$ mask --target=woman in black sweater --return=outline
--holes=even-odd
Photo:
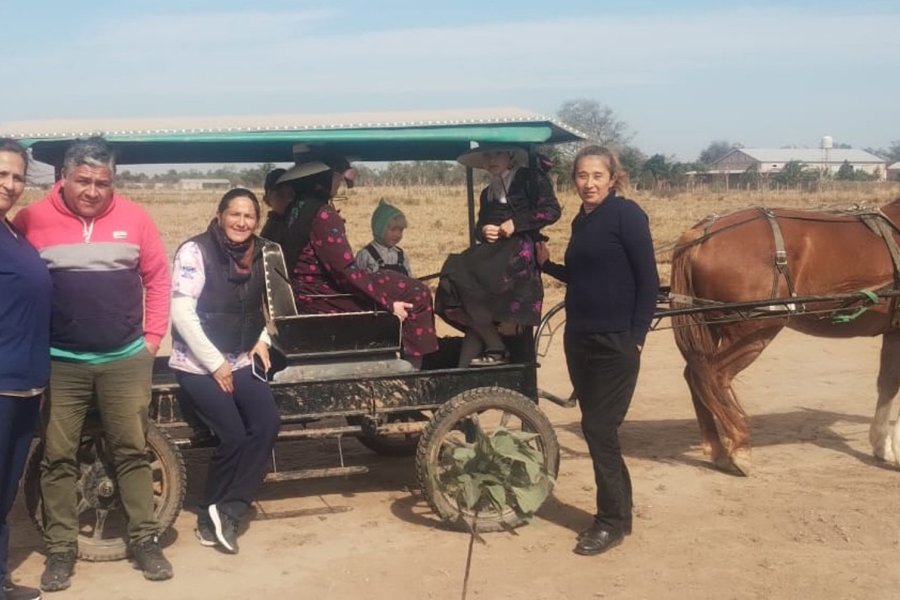
[[[628,182],[627,175],[615,154],[606,148],[590,146],[580,151],[574,160],[573,179],[583,205],[572,222],[572,230],[563,265],[551,262],[545,244],[539,244],[536,257],[545,272],[566,283],[566,323],[564,344],[569,374],[582,411],[582,428],[593,462],[597,492],[597,512],[592,526],[579,534],[574,552],[585,555],[599,554],[620,543],[632,528],[632,491],[630,477],[622,456],[618,436],[618,429],[625,417],[635,388],[640,364],[640,353],[654,313],[659,284],[648,218],[637,204],[618,195]]]

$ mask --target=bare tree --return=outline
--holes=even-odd
[[[586,99],[573,99],[565,102],[557,112],[557,117],[563,122],[577,129],[586,134],[590,143],[622,148],[631,140],[634,134],[629,131],[629,126],[617,117],[612,109],[595,101]]]

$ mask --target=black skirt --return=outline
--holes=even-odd
[[[466,330],[472,323],[511,322],[535,327],[540,321],[543,296],[542,282],[534,258],[534,243],[530,235],[514,235],[513,237],[471,247],[462,253],[450,255],[442,267],[440,280],[435,298],[435,309],[450,325]]]

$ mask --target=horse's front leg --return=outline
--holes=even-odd
[[[900,387],[900,332],[893,331],[884,334],[880,357],[880,364],[877,382],[878,396],[875,413],[869,432],[869,438],[873,448],[874,456],[878,459],[900,465],[900,420],[892,428],[891,423],[893,401]]]

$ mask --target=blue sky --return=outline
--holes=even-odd
[[[5,80],[12,88],[0,97],[0,122],[71,117],[122,117],[371,111],[516,106],[551,115],[568,99],[589,98],[610,106],[635,134],[634,141],[647,154],[661,153],[692,161],[711,140],[724,139],[755,147],[816,146],[822,134],[857,147],[885,147],[900,137],[900,6],[897,0],[740,2],[683,1],[522,0],[518,2],[333,0],[327,3],[281,0],[153,1],[29,2],[9,0],[1,16],[7,41]]]

